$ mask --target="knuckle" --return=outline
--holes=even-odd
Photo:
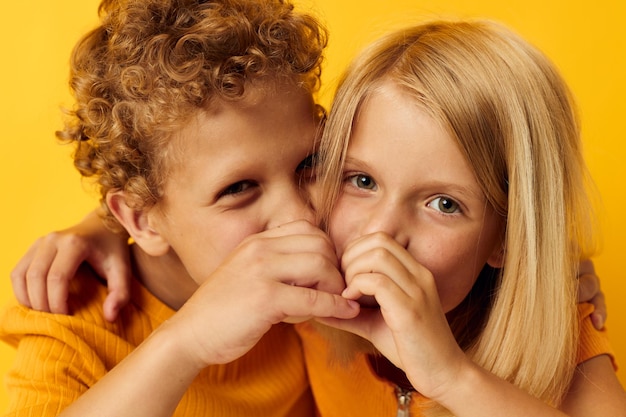
[[[27,281],[37,281],[44,280],[45,278],[45,272],[41,269],[35,265],[31,265],[26,272],[25,275]]]
[[[65,235],[59,238],[60,242],[59,245],[62,246],[69,247],[78,252],[83,253],[88,250],[88,246],[82,237],[72,234],[68,234],[70,235]]]
[[[13,284],[21,281],[26,277],[21,268],[19,270],[16,266],[16,268],[12,269],[10,273],[10,278]]]
[[[307,306],[312,307],[318,304],[318,303],[320,296],[318,291],[308,289],[305,293],[304,301]]]
[[[327,257],[320,253],[316,252],[317,253],[307,254],[308,258],[308,262],[310,262],[310,267],[315,271],[325,271],[332,267],[334,270],[334,265],[331,265],[331,263]]]
[[[68,280],[68,279],[67,275],[59,271],[54,270],[56,271],[49,271],[47,277],[48,282],[55,284],[58,283],[63,283]]]
[[[372,249],[370,254],[372,259],[375,261],[379,262],[383,262],[387,261],[390,257],[391,256],[389,252],[386,248],[382,247],[377,247],[373,249]]]
[[[381,231],[377,231],[373,233],[372,234],[372,239],[373,239],[381,244],[390,240],[391,240],[391,238],[389,234],[385,232]]]

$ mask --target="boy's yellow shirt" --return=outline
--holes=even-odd
[[[58,315],[38,312],[19,305],[12,306],[0,314],[0,338],[17,348],[16,360],[5,379],[10,400],[5,416],[56,416],[123,359],[162,323],[173,315],[174,311],[157,299],[135,280],[132,285],[131,300],[114,323],[107,322],[102,315],[102,306],[107,294],[106,286],[85,266],[71,282],[69,305],[72,315]],[[300,341],[292,325],[275,325],[247,355],[232,363],[207,367],[194,381],[179,404],[174,416],[275,417],[311,417],[316,415],[304,365]],[[151,398],[143,398],[147,403]]]

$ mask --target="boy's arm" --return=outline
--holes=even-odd
[[[128,235],[115,233],[106,228],[100,217],[98,209],[90,213],[78,224],[62,231],[53,232],[37,240],[19,261],[12,272],[11,277],[14,293],[20,303],[36,310],[64,314],[68,314],[67,302],[69,281],[74,277],[78,268],[82,262],[87,262],[99,276],[107,280],[109,293],[104,305],[104,316],[109,321],[114,321],[119,311],[129,300],[129,285],[131,274],[128,246]]]
[[[91,416],[96,409],[99,416],[124,416],[141,417],[171,416],[186,390],[202,369],[211,365],[229,363],[247,353],[274,324],[299,318],[321,317],[354,318],[359,312],[359,305],[336,294],[343,289],[343,280],[336,266],[337,262],[334,250],[325,234],[304,220],[288,224],[246,238],[198,288],[191,297],[172,317],[162,324],[136,349],[66,409],[61,416]]]

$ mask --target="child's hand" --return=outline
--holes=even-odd
[[[129,283],[131,274],[127,236],[119,235],[107,230],[96,212],[91,212],[80,224],[58,232],[54,232],[37,240],[19,261],[11,274],[12,285],[17,300],[22,304],[36,310],[62,314],[68,314],[67,300],[69,282],[74,276],[81,263],[85,261],[90,264],[97,274],[107,280],[109,293],[104,305],[104,315],[107,320],[114,321],[119,311],[129,300]]]
[[[578,302],[588,302],[594,305],[594,311],[591,316],[591,319],[595,328],[599,330],[603,328],[605,322],[607,317],[607,312],[604,295],[600,287],[600,282],[595,272],[594,266],[592,260],[585,260],[580,263],[578,281],[579,297]]]
[[[408,252],[391,237],[383,233],[376,233],[359,238],[351,243],[342,256],[342,266],[348,287],[343,293],[344,298],[360,299],[364,296],[374,296],[380,309],[362,309],[359,316],[352,320],[319,320],[322,322],[359,335],[371,341],[381,353],[397,366],[406,372],[415,389],[427,397],[431,397],[444,387],[453,382],[457,371],[470,362],[456,342],[447,322],[432,274],[415,260]]]
[[[255,345],[271,326],[282,321],[295,321],[313,317],[334,317],[346,319],[355,317],[359,311],[358,303],[345,299],[339,295],[345,287],[343,278],[337,268],[337,260],[334,248],[326,234],[306,221],[297,221],[246,238],[206,280],[167,324],[175,333],[170,339],[178,341],[180,346],[199,368],[218,363],[227,363],[240,357]]]

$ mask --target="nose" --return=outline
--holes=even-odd
[[[273,214],[268,223],[268,228],[273,228],[291,222],[298,220],[306,220],[314,224],[315,220],[314,211],[311,200],[307,191],[296,184],[287,186],[280,192],[277,192],[277,196],[272,199]]]
[[[390,236],[406,249],[409,245],[410,241],[410,235],[409,230],[410,226],[410,216],[401,204],[394,203],[381,200],[369,208],[368,212],[365,216],[364,226],[361,232],[362,235],[371,234],[378,232],[384,232]]]

